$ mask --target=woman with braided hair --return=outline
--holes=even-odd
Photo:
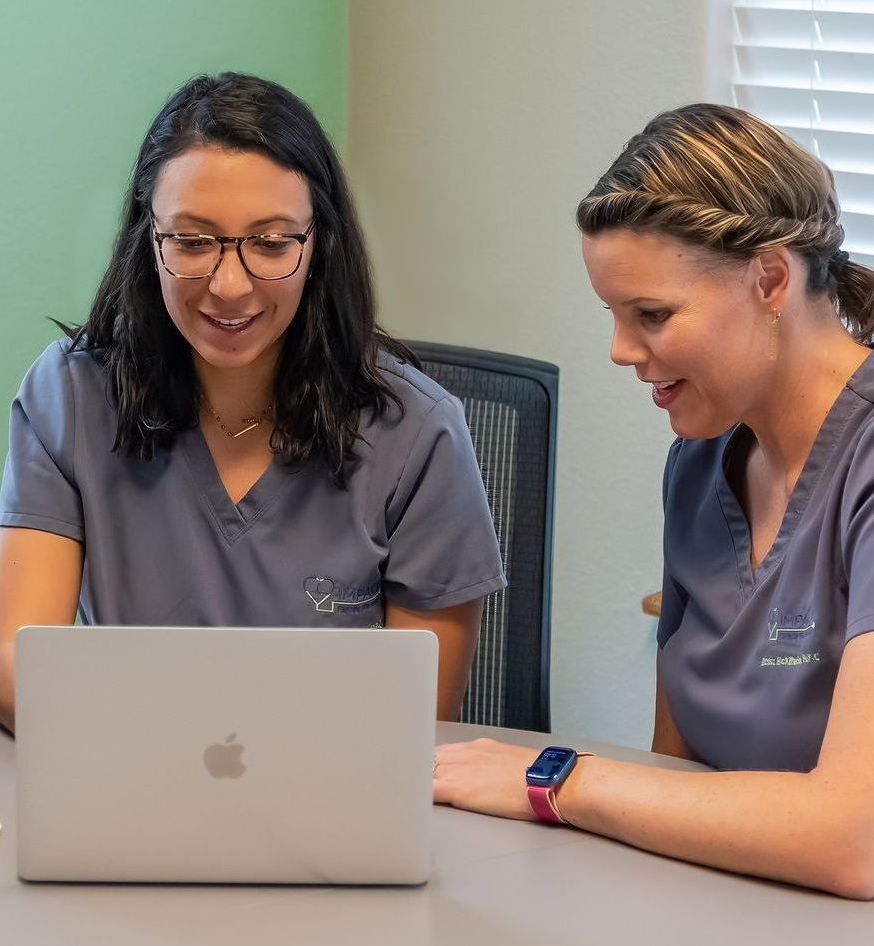
[[[614,317],[612,361],[633,368],[677,433],[666,464],[663,603],[658,632],[657,690],[653,751],[708,763],[714,772],[680,772],[594,757],[582,758],[540,806],[522,775],[533,760],[530,750],[486,741],[438,749],[435,800],[507,817],[558,820],[665,855],[818,888],[852,898],[874,899],[874,685],[874,460],[874,272],[847,257],[831,171],[778,131],[742,110],[693,104],[658,116],[630,143],[577,209],[585,264],[594,288]]]

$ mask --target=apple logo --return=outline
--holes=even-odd
[[[230,778],[235,779],[241,777],[246,770],[246,766],[241,762],[241,755],[245,748],[242,744],[234,742],[237,733],[232,733],[226,737],[225,744],[217,743],[209,746],[204,750],[203,759],[206,769],[213,778]]]

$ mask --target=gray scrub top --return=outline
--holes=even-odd
[[[52,343],[29,371],[12,406],[9,449],[0,497],[0,524],[46,531],[84,542],[86,553],[79,612],[86,623],[115,624],[369,627],[383,624],[385,600],[413,610],[440,609],[480,597],[506,586],[497,542],[480,472],[460,403],[422,373],[384,353],[380,357],[381,373],[405,406],[403,419],[393,404],[382,418],[362,415],[358,462],[344,491],[331,484],[325,463],[313,462],[295,471],[274,462],[237,505],[227,495],[199,427],[180,433],[172,449],[146,462],[111,452],[117,421],[104,369],[90,352],[70,352],[68,341]]]
[[[839,395],[821,427],[794,490],[773,547],[755,572],[750,563],[750,533],[746,516],[726,477],[727,463],[744,457],[753,434],[742,425],[712,440],[677,440],[670,450],[665,473],[664,578],[662,612],[658,630],[659,667],[671,711],[681,735],[702,760],[721,769],[808,771],[816,765],[831,705],[837,670],[847,641],[874,628],[874,355],[868,357]]]

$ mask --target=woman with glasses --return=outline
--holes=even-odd
[[[505,585],[491,514],[460,403],[416,369],[413,355],[377,327],[364,245],[338,159],[310,110],[286,89],[255,77],[231,74],[194,79],[169,99],[147,132],[136,162],[113,255],[85,324],[48,348],[27,374],[13,406],[8,457],[0,505],[0,723],[13,727],[13,637],[21,624],[71,624],[77,610],[87,624],[426,627],[440,637],[438,716],[456,719],[467,680],[485,595]]]
[[[577,754],[572,747],[554,746],[533,764],[531,751],[489,741],[441,747],[435,760],[436,800],[507,817],[563,822],[665,855],[822,889],[856,899],[874,897],[874,617],[874,271],[847,258],[832,175],[825,166],[775,129],[739,109],[694,104],[657,117],[632,140],[578,208],[584,261],[593,287],[614,319],[612,358],[650,386],[655,407],[666,411],[678,439],[670,450],[665,475],[664,585],[660,623],[653,751],[706,762],[717,772],[674,771]]]

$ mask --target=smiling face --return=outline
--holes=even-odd
[[[615,315],[611,357],[615,364],[633,367],[641,380],[653,385],[653,402],[668,410],[672,428],[680,437],[707,438],[719,435],[748,414],[766,389],[773,371],[768,355],[769,314],[760,297],[760,283],[755,263],[707,261],[701,250],[660,233],[638,233],[619,227],[583,237],[583,257],[593,288]]]
[[[282,232],[303,233],[312,221],[313,211],[309,187],[304,178],[258,153],[229,151],[215,146],[193,147],[165,163],[159,175],[151,204],[158,232],[191,232],[216,236],[241,236]],[[297,312],[313,252],[314,233],[306,242],[298,271],[288,278],[266,281],[247,274],[233,245],[225,246],[220,265],[212,276],[198,279],[177,279],[161,265],[157,245],[153,241],[163,298],[169,315],[198,358],[215,368],[244,368],[267,361],[276,364],[282,337]]]

